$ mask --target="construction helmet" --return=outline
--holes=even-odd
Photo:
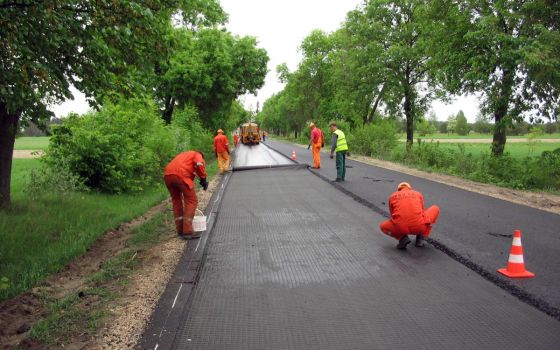
[[[218,133],[223,133],[223,130],[222,129],[218,129],[217,132]]]
[[[409,187],[407,188],[411,189],[411,185],[409,183],[405,182],[400,182],[402,183],[399,183],[397,187],[397,191],[399,191],[405,187]]]
[[[312,121],[309,125],[309,128],[311,128],[315,127],[315,125]]]

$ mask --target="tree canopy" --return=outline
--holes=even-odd
[[[232,103],[241,94],[255,91],[263,84],[268,58],[264,50],[256,48],[256,39],[248,37],[238,38],[219,27],[228,19],[217,0],[164,0],[140,1],[130,0],[112,1],[108,0],[94,1],[74,0],[62,1],[48,0],[42,1],[12,0],[0,2],[0,126],[0,208],[9,205],[12,156],[16,132],[19,125],[28,121],[41,125],[52,116],[47,106],[72,98],[70,87],[74,86],[85,94],[90,103],[98,105],[108,98],[118,100],[121,96],[152,95],[165,107],[169,98],[184,106],[189,106],[198,110],[207,126],[213,126],[211,119],[232,111]]]

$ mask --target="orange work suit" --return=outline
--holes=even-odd
[[[239,137],[236,133],[233,137],[234,145],[235,149],[237,147],[239,139]]]
[[[426,210],[424,208],[424,202],[423,195],[419,192],[409,189],[405,187],[399,191],[393,193],[389,199],[389,207],[391,215],[391,219],[381,223],[380,228],[382,232],[398,240],[407,235],[416,235],[421,234],[424,238],[428,237],[432,229],[432,225],[436,223],[438,218],[440,209],[434,205]]]
[[[229,155],[229,144],[226,136],[220,133],[214,139],[214,151],[218,159],[218,164],[220,173],[223,173],[229,169],[230,156]]]
[[[311,132],[312,153],[313,159],[313,167],[317,169],[321,168],[320,167],[320,150],[323,144],[323,135],[322,131],[318,128],[314,127]]]
[[[202,179],[206,179],[207,175],[205,171],[205,162],[201,154],[195,151],[187,151],[179,154],[164,168],[164,180],[172,199],[173,211],[177,233],[188,235],[193,233],[192,222],[197,206],[197,197],[194,188],[195,173]]]

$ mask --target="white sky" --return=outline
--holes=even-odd
[[[286,63],[291,71],[295,70],[302,57],[297,49],[305,37],[315,29],[331,32],[337,30],[345,18],[347,12],[356,8],[363,0],[221,0],[222,7],[229,16],[228,30],[234,34],[241,36],[252,36],[257,38],[258,46],[264,48],[268,53],[270,59],[265,84],[258,92],[257,96],[245,95],[241,99],[247,109],[255,110],[257,101],[259,101],[261,108],[264,101],[273,94],[282,90],[283,84],[279,83],[276,76],[276,66],[282,63]],[[449,105],[435,101],[432,107],[439,120],[447,120],[448,116],[462,110],[470,122],[474,122],[476,116],[478,112],[478,103],[475,97],[461,97]],[[66,102],[54,108],[56,116],[63,116],[70,112],[84,113],[88,108],[82,93],[75,93],[76,100]]]

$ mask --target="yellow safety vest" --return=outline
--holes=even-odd
[[[345,138],[345,134],[340,130],[338,129],[333,132],[337,135],[337,137],[336,152],[343,151],[347,151],[348,149],[347,143]]]

